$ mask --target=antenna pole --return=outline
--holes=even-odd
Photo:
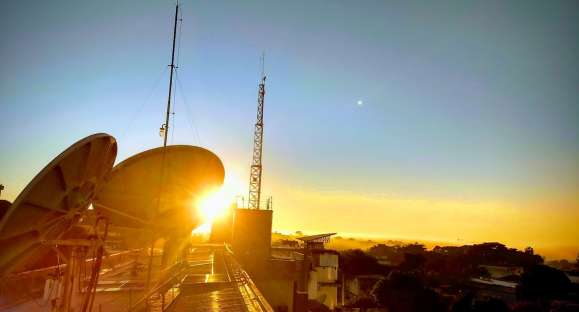
[[[173,40],[172,45],[172,52],[170,68],[170,74],[169,85],[168,96],[166,116],[164,127],[164,139],[163,146],[166,147],[167,145],[167,140],[169,132],[169,125],[171,105],[172,88],[173,80],[173,74],[176,67],[174,63],[175,57],[176,36],[179,7],[179,3],[177,2],[176,6],[174,22]]]
[[[254,137],[253,159],[250,171],[249,194],[249,199],[248,208],[253,209],[260,209],[261,184],[262,172],[262,161],[263,139],[263,115],[266,77],[264,69],[264,54],[262,54],[261,61],[261,80],[259,86],[258,96],[257,119],[255,126]]]
[[[167,147],[167,140],[169,132],[169,127],[171,104],[172,90],[173,78],[173,74],[176,67],[174,63],[175,57],[176,35],[177,29],[177,25],[179,9],[179,2],[177,1],[176,5],[174,21],[173,37],[172,46],[171,64],[169,65],[170,69],[170,74],[168,95],[166,115],[165,123],[162,128],[164,136],[163,147]],[[148,290],[150,287],[151,278],[154,252],[154,245],[155,241],[154,238],[151,238],[151,243],[150,248],[148,265],[146,281],[146,289]],[[164,167],[162,165],[161,170],[161,178],[160,193],[162,192],[162,188],[163,174]],[[160,197],[157,201],[157,209],[158,209]],[[165,153],[163,153],[163,160],[164,162]]]

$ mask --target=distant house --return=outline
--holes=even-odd
[[[478,266],[485,269],[490,273],[490,277],[494,279],[500,279],[511,276],[520,276],[523,272],[524,271],[523,267],[519,266],[499,266],[483,265]]]
[[[397,264],[388,257],[386,256],[377,256],[376,258],[378,262],[380,265],[391,266],[395,265]]]
[[[305,249],[305,254],[311,257],[310,269],[308,277],[308,285],[307,289],[308,295],[308,299],[317,301],[333,311],[338,305],[338,273],[339,267],[338,258],[338,253],[334,250],[325,249],[324,244],[329,242],[331,236],[337,233],[328,233],[297,238],[304,243]]]
[[[579,285],[579,275],[573,274],[572,274],[569,272],[565,272],[566,276],[568,277],[572,284]]]
[[[503,281],[495,279],[471,278],[469,282],[469,286],[475,291],[477,297],[482,298],[490,297],[495,298],[499,298],[503,300],[508,303],[512,303],[516,301],[516,287],[519,283]]]

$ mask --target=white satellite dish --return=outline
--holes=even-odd
[[[116,157],[117,149],[116,140],[110,135],[101,133],[89,136],[75,143],[55,158],[42,170],[35,177],[16,198],[13,204],[9,207],[0,221],[0,276],[4,276],[12,272],[23,270],[50,252],[51,246],[58,245],[58,240],[79,221],[90,204],[106,175],[110,173]]]

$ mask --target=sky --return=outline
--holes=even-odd
[[[169,143],[206,146],[223,160],[227,180],[245,196],[249,174],[261,53],[265,51],[266,83],[263,196],[273,196],[274,229],[283,231],[332,232],[356,236],[429,240],[453,243],[498,241],[517,248],[531,246],[549,257],[575,258],[579,251],[579,57],[579,3],[575,1],[322,1],[182,1],[175,102]],[[113,135],[119,143],[118,162],[141,151],[162,145],[158,130],[163,122],[167,96],[174,1],[69,1],[0,1],[0,183],[6,185],[1,198],[13,201],[26,184],[54,157],[77,140],[94,133],[103,132]]]

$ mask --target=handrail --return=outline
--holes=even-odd
[[[135,311],[139,310],[145,303],[145,307],[149,299],[154,296],[159,294],[161,290],[168,287],[180,282],[179,276],[182,272],[184,268],[180,268],[176,273],[169,276],[161,283],[160,283],[155,286],[144,295],[134,304],[129,307],[127,311]],[[167,268],[161,272],[161,275],[166,272],[171,270],[178,266],[182,266],[182,263],[178,262]]]
[[[228,270],[234,270],[233,275],[240,275],[239,278],[235,278],[235,282],[245,302],[249,306],[253,306],[258,311],[270,312],[274,312],[274,310],[266,299],[261,293],[249,275],[234,258],[232,253],[228,253],[230,254],[225,255],[225,263]]]

